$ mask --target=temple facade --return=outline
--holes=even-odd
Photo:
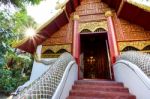
[[[115,9],[109,7],[107,3],[100,1],[102,0],[83,0],[81,1],[79,6],[75,9],[75,12],[71,13],[69,19],[69,15],[67,18],[68,18],[68,23],[60,28],[57,32],[54,33],[42,43],[42,58],[55,57],[57,57],[62,53],[66,51],[72,53],[72,54],[76,59],[76,60],[80,66],[80,71],[84,72],[81,77],[90,78],[111,78],[111,64],[115,62],[115,58],[120,54],[126,51],[132,50],[144,52],[149,52],[150,50],[150,31],[147,30],[143,27],[127,20],[118,17],[116,12]],[[127,16],[129,15],[124,15]]]
[[[35,57],[32,70],[31,76],[29,81],[19,88],[18,87],[19,92],[14,99],[22,99],[26,98],[35,99],[93,99],[101,99],[99,98],[108,99],[149,99],[150,95],[150,65],[149,67],[150,61],[150,19],[150,12],[149,1],[143,0],[121,0],[67,0],[61,4],[58,2],[56,7],[57,11],[55,15],[49,20],[39,28],[36,30],[37,32],[36,36],[30,38],[26,38],[13,46],[37,56],[40,58]],[[70,53],[63,53],[68,52]]]
[[[38,45],[42,45],[41,50],[41,58],[56,58],[64,52],[70,52],[74,57],[79,66],[79,78],[93,78],[112,79],[113,75],[112,64],[116,62],[116,57],[126,51],[133,50],[143,52],[150,53],[150,29],[148,23],[148,16],[150,16],[149,9],[141,7],[142,5],[138,5],[130,0],[125,1],[121,0],[114,0],[116,1],[108,0],[70,0],[62,4],[57,4],[58,13],[51,19],[37,30],[37,36],[32,39],[28,39],[24,40],[21,44],[15,46],[30,53],[34,53]],[[143,19],[139,19],[142,17]]]

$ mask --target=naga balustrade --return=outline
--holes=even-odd
[[[63,53],[57,60],[57,61],[50,65],[48,70],[44,73],[41,76],[26,87],[15,96],[14,95],[13,99],[51,99],[55,91],[61,80],[63,76],[63,74],[66,68],[69,63],[70,62],[74,60],[72,56],[70,55],[72,54],[67,53]]]

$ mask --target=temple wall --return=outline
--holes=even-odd
[[[143,28],[142,27],[122,19],[116,17],[116,15],[114,15],[114,21],[116,32],[117,41],[119,50],[121,52],[129,50],[135,50],[145,52],[150,52],[150,31],[148,31]]]
[[[62,27],[48,39],[42,43],[43,47],[42,48],[42,56],[43,58],[52,57],[54,58],[59,56],[61,53],[62,52],[65,50],[65,51],[72,52],[72,34],[73,28],[72,30],[73,24],[73,23],[71,19],[70,18],[69,23]]]

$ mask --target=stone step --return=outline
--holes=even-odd
[[[78,85],[74,85],[73,87],[72,85],[72,90],[92,90],[90,91],[94,90],[105,91],[113,92],[111,91],[118,92],[129,92],[128,88],[121,87],[111,86],[92,86]]]
[[[85,81],[112,81],[114,80],[106,79],[82,79]]]
[[[88,85],[86,86],[90,85],[94,85],[105,86],[123,86],[123,83],[120,83],[112,81],[90,81],[78,80],[79,81],[75,81],[75,85]]]
[[[88,97],[74,96],[70,96],[66,99],[136,99],[135,96],[122,96],[110,97],[104,96],[106,97]]]
[[[89,97],[100,98],[109,98],[113,97],[115,99],[115,98],[120,99],[135,99],[135,96],[132,95],[128,93],[118,92],[111,92],[97,91],[85,90],[87,91],[83,90],[85,91],[73,90],[71,91],[70,92],[70,96],[76,96],[83,97],[87,97],[91,98]],[[123,98],[124,97],[126,98]]]
[[[130,94],[128,89],[126,88],[124,88],[123,83],[119,83],[114,81],[100,80],[91,80],[87,79],[89,80],[80,80],[76,81],[74,85],[72,86],[72,90],[71,90],[68,98],[66,99],[136,99],[136,97],[135,96]]]

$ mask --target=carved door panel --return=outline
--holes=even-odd
[[[84,78],[101,79],[108,79],[110,78],[109,69],[108,57],[106,44],[105,40],[107,39],[104,37],[100,37],[102,36],[97,34],[95,35],[89,35],[81,36],[81,53],[85,53],[83,54],[84,56],[83,60],[84,66]]]

